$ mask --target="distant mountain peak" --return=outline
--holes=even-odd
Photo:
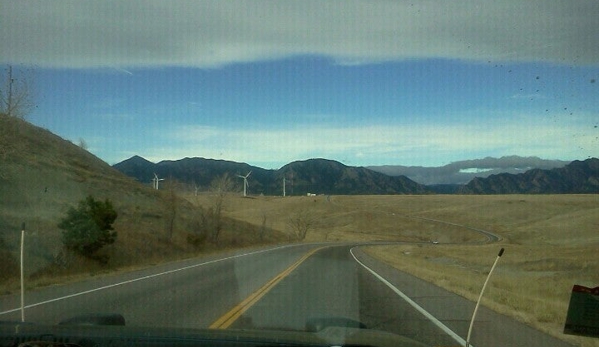
[[[392,176],[403,175],[421,184],[429,185],[448,184],[455,184],[462,185],[467,183],[476,177],[487,177],[494,174],[507,173],[520,173],[534,168],[547,169],[562,167],[568,164],[568,161],[542,159],[537,157],[524,157],[514,155],[510,156],[504,156],[500,158],[488,157],[481,159],[477,159],[458,161],[439,167],[403,166],[399,165],[371,166],[367,168]]]
[[[148,160],[138,155],[135,155],[130,158],[122,162],[127,162],[127,161],[136,163],[140,162],[141,163],[153,163]]]
[[[564,167],[547,170],[539,169],[533,169],[523,173],[515,174],[503,173],[489,176],[485,178],[476,177],[461,189],[461,193],[472,194],[564,194],[599,193],[599,159],[595,158],[591,158],[583,161],[574,161]]]

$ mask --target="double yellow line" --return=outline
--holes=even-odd
[[[268,282],[237,305],[232,309],[222,316],[209,326],[210,329],[226,329],[230,326],[245,312],[282,280],[298,267],[303,262],[312,255],[324,247],[320,247],[307,253],[288,268],[274,277]]]

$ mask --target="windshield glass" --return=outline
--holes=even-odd
[[[388,333],[427,345],[596,346],[597,340],[572,331],[598,322],[570,322],[567,313],[573,286],[599,287],[597,220],[599,213],[599,4],[595,1],[174,1],[0,1],[0,319],[53,325],[77,315],[119,313],[130,327],[209,329],[228,332],[273,330],[290,341],[307,332],[327,343],[383,344]],[[473,320],[476,304],[485,283],[482,305]]]

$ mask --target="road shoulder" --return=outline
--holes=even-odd
[[[360,247],[356,247],[353,252],[359,260],[372,269],[428,312],[461,337],[465,338],[475,303],[412,275],[398,270],[389,265],[379,261],[362,251]],[[566,347],[572,345],[530,327],[509,317],[481,307],[477,315],[471,340],[472,345],[489,347],[498,346],[545,346]]]

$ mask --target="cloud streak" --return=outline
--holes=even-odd
[[[466,158],[491,155],[500,156],[514,154],[552,158],[559,153],[559,158],[574,159],[589,155],[598,147],[588,136],[572,137],[573,133],[581,133],[583,127],[573,124],[539,124],[524,126],[520,123],[508,122],[499,127],[477,124],[467,126],[423,125],[416,128],[404,125],[353,127],[318,126],[276,131],[250,130],[229,130],[203,126],[179,126],[165,132],[156,146],[141,150],[142,156],[154,161],[198,156],[244,162],[268,168],[277,168],[291,161],[319,157],[339,160],[351,165],[359,162],[365,165],[403,164],[431,166],[441,165],[440,158],[446,163]],[[576,146],[587,147],[586,151],[563,150]],[[168,142],[177,146],[162,146]],[[127,159],[124,152],[119,160]]]
[[[216,67],[232,63],[268,60],[299,55],[318,55],[330,57],[341,64],[359,64],[384,61],[426,58],[442,58],[475,61],[538,61],[582,65],[599,63],[599,2],[592,0],[570,2],[553,0],[459,1],[363,1],[359,0],[301,1],[225,1],[215,0],[166,2],[159,0],[136,2],[121,0],[92,1],[3,1],[0,13],[0,63],[20,63],[53,68],[90,68],[105,67],[121,69],[163,66]]]

